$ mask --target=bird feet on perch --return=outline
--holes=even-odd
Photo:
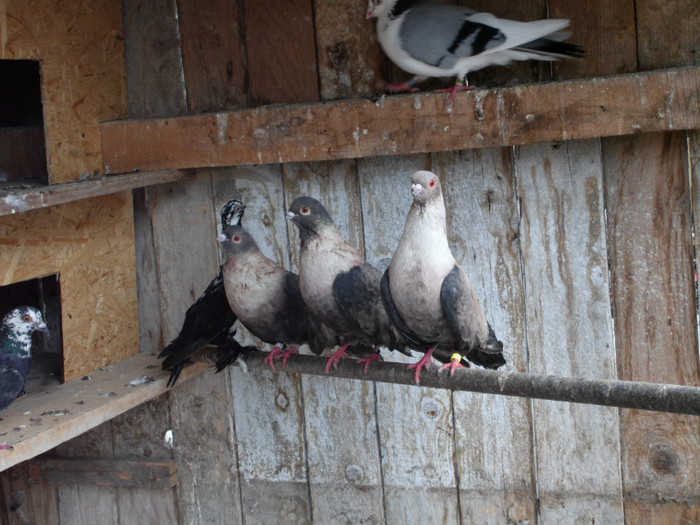
[[[285,368],[288,360],[291,355],[297,353],[297,347],[290,347],[289,349],[285,350],[279,346],[276,345],[263,360],[270,366],[272,370],[275,370],[274,361],[282,358],[282,367]]]
[[[384,91],[388,91],[392,93],[397,93],[416,92],[420,89],[414,85],[413,79],[400,83],[391,84],[384,81],[382,83],[382,88]]]
[[[454,353],[451,357],[451,362],[443,364],[438,370],[438,374],[444,370],[449,368],[450,372],[450,376],[454,375],[455,370],[459,368],[466,368],[461,362],[462,357],[459,353]]]
[[[436,93],[449,93],[448,102],[451,104],[454,98],[454,96],[457,92],[473,90],[473,86],[464,83],[458,82],[449,88],[443,88],[435,90]]]
[[[412,364],[407,367],[409,369],[415,369],[415,382],[418,386],[420,383],[420,371],[424,368],[433,364],[432,358],[432,354],[435,348],[434,347],[429,349],[417,363]]]
[[[338,368],[338,362],[343,358],[347,358],[350,356],[345,355],[346,350],[351,345],[347,344],[343,344],[337,351],[333,353],[328,356],[328,361],[325,368],[325,373],[329,375],[331,366],[336,369]]]
[[[364,364],[364,373],[366,374],[368,371],[370,363],[374,361],[384,361],[378,349],[369,356],[358,360],[358,364]]]

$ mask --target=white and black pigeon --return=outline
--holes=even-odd
[[[392,324],[384,308],[380,295],[381,272],[364,260],[357,250],[348,243],[336,226],[324,206],[316,199],[305,196],[297,198],[292,204],[286,216],[299,228],[301,246],[300,250],[299,277],[302,297],[313,313],[339,334],[345,341],[374,347],[383,346],[391,350],[397,350],[408,353],[403,337]],[[335,366],[349,345],[345,343],[329,359],[325,373],[330,371],[331,363]],[[360,360],[368,365],[371,360],[380,358],[378,352],[373,352],[369,357]]]
[[[188,309],[181,329],[177,337],[159,353],[158,358],[163,358],[162,368],[171,372],[167,386],[174,386],[183,368],[191,356],[206,345],[215,345],[220,359],[225,355],[232,363],[243,349],[233,338],[234,326],[237,319],[229,306],[225,292],[221,268],[219,273],[210,283],[202,294]],[[222,230],[231,225],[240,225],[246,207],[240,200],[231,199],[221,208],[221,218]]]
[[[456,77],[456,85],[449,89],[451,100],[455,92],[469,89],[466,77],[469,72],[495,65],[504,65],[517,60],[539,60],[552,61],[561,58],[583,57],[584,50],[579,46],[563,42],[570,34],[561,31],[570,24],[567,19],[548,19],[526,22],[501,19],[489,13],[480,13],[465,7],[418,0],[369,0],[367,18],[377,17],[377,33],[380,44],[385,53],[398,67],[416,76],[406,82],[386,86],[389,91],[417,91],[416,84],[430,78]]]
[[[48,334],[48,329],[39,310],[31,306],[21,306],[12,310],[4,317],[0,331],[0,411],[8,406],[23,390],[29,367],[32,345],[32,335],[36,330]]]
[[[313,353],[318,354],[338,344],[338,336],[314,316],[304,302],[300,293],[298,276],[286,270],[265,256],[260,250],[251,235],[241,226],[230,226],[217,238],[227,259],[222,268],[226,294],[230,307],[243,325],[256,337],[275,346],[265,360],[274,370],[274,359],[283,358],[283,367],[290,355],[295,352],[298,345],[308,344]]]
[[[382,280],[382,298],[392,320],[407,340],[419,348],[427,350],[422,359],[410,367],[415,369],[415,377],[418,384],[421,369],[430,364],[433,353],[443,362],[446,355],[450,355],[450,362],[439,369],[449,367],[451,372],[467,363],[464,358],[486,368],[496,369],[505,364],[502,342],[497,339],[478,302],[475,291],[467,275],[455,260],[449,246],[446,231],[446,213],[440,181],[434,173],[427,171],[418,171],[410,178],[413,201],[406,220],[402,236]]]

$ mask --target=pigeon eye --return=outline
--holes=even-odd
[[[241,239],[241,236],[239,235],[234,235],[232,238],[233,242],[238,243],[240,243]]]
[[[31,322],[31,316],[28,314],[24,314],[22,318],[23,321],[26,322]]]
[[[429,182],[428,187],[430,188],[434,188],[436,184],[436,183],[435,179],[431,179]]]
[[[302,207],[300,211],[302,215],[308,215],[310,213],[310,209],[308,207],[304,206],[305,207]]]

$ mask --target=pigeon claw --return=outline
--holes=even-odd
[[[358,360],[358,364],[364,364],[364,369],[363,373],[365,374],[368,372],[369,366],[373,361],[382,361],[383,359],[378,351],[373,353],[369,356]]]
[[[345,355],[345,353],[350,344],[343,344],[337,351],[333,353],[328,356],[328,360],[325,369],[325,373],[329,375],[331,366],[336,369],[338,368],[338,364],[340,359],[349,357]]]
[[[473,86],[461,84],[456,84],[449,88],[438,89],[434,91],[437,93],[449,93],[448,103],[452,103],[455,95],[457,92],[473,90]]]
[[[435,348],[434,347],[429,349],[417,363],[412,364],[407,367],[409,369],[415,369],[415,381],[416,385],[420,385],[420,371],[428,366],[433,364],[431,356]]]
[[[467,368],[461,364],[461,355],[456,353],[451,356],[451,362],[443,364],[438,370],[438,374],[449,367],[450,372],[450,376],[453,376],[456,369],[461,368]]]
[[[282,356],[287,353],[280,347],[276,345],[272,349],[264,359],[264,362],[268,364],[273,371],[275,370],[274,361]],[[286,366],[286,358],[284,363]]]
[[[394,93],[416,92],[421,90],[413,84],[411,80],[409,80],[404,82],[391,84],[384,81],[382,83],[382,89],[389,92]]]

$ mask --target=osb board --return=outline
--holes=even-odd
[[[79,179],[80,174],[93,174],[102,172],[102,158],[98,122],[127,116],[124,53],[121,2],[110,0],[88,0],[81,2],[59,2],[55,0],[0,0],[0,59],[39,59],[41,63],[42,92],[50,181],[56,183]]]
[[[60,282],[65,380],[71,379],[129,356],[138,351],[137,308],[132,200],[130,191],[32,211],[21,214],[0,217],[0,286],[39,277],[59,273]]]

